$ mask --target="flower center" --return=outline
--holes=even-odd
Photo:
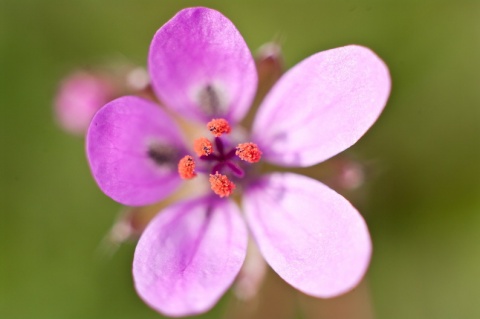
[[[191,155],[187,155],[180,160],[178,164],[178,170],[179,174],[182,179],[191,179],[197,176],[197,173],[202,173],[209,174],[209,180],[212,191],[220,197],[227,197],[231,195],[236,187],[232,179],[240,179],[244,177],[244,170],[242,167],[247,163],[251,164],[260,161],[262,153],[256,144],[251,142],[241,143],[234,147],[230,146],[229,140],[221,136],[231,133],[231,128],[227,120],[223,119],[214,119],[207,124],[208,130],[215,136],[213,142],[204,137],[195,140],[193,149],[197,156],[197,160]]]

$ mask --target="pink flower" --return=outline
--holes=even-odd
[[[319,163],[341,152],[355,143],[377,119],[385,106],[390,90],[390,79],[387,67],[371,50],[360,46],[352,45],[315,54],[296,65],[279,80],[260,106],[249,138],[240,137],[238,124],[248,111],[257,87],[257,74],[252,56],[239,32],[229,20],[217,11],[205,8],[190,8],[181,11],[157,31],[151,45],[149,55],[149,71],[154,91],[168,110],[188,119],[208,125],[210,132],[194,143],[197,154],[186,144],[180,130],[168,113],[151,101],[132,96],[123,97],[106,104],[94,117],[87,134],[87,152],[92,173],[101,189],[114,200],[127,205],[145,205],[161,200],[170,194],[186,179],[207,177],[203,182],[211,187],[200,188],[206,194],[171,205],[152,220],[138,241],[133,264],[133,275],[137,292],[146,303],[161,313],[172,316],[183,316],[205,312],[213,306],[233,282],[245,259],[248,235],[247,226],[266,261],[285,281],[306,294],[324,298],[334,297],[351,289],[359,282],[367,270],[371,254],[371,241],[364,219],[347,200],[320,182],[307,177],[291,173],[271,173],[261,176],[255,170],[262,161],[289,167],[304,167]],[[241,207],[229,196],[242,194]]]
[[[54,111],[56,119],[58,123],[64,131],[76,135],[84,135],[88,128],[91,120],[96,112],[104,105],[114,98],[133,92],[140,94],[148,94],[148,87],[149,81],[147,73],[143,68],[137,67],[127,64],[120,64],[113,66],[105,66],[99,67],[89,70],[78,70],[71,73],[62,80],[59,86],[55,97],[54,106]]]
[[[104,77],[83,71],[77,71],[66,78],[62,81],[58,90],[55,101],[55,113],[57,121],[64,130],[70,133],[78,135],[83,135],[87,129],[93,116],[98,109],[106,103],[111,100],[114,94],[114,89],[112,84]]]

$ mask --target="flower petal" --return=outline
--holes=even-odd
[[[326,160],[353,145],[374,123],[384,108],[390,92],[390,77],[386,65],[370,50],[361,46],[351,45],[318,53],[302,61],[283,76],[273,88],[260,107],[253,126],[253,139],[263,151],[265,159],[276,164],[288,166],[310,166]]]
[[[232,201],[209,197],[205,197],[180,203],[167,209],[155,217],[146,229],[139,241],[135,253],[133,267],[133,274],[137,291],[143,300],[153,308],[162,313],[171,316],[183,316],[201,313],[210,309],[230,286],[240,269],[245,258],[247,243],[247,231],[237,206]]]
[[[371,243],[367,227],[362,217],[346,199],[318,181],[307,177],[290,173],[275,173],[266,176],[248,189],[243,202],[249,226],[258,245],[267,262],[285,281],[306,294],[324,298],[334,297],[351,289],[357,285],[366,271],[371,257]]]
[[[102,191],[111,198],[123,204],[133,206],[150,204],[160,200],[172,193],[181,182],[177,172],[177,164],[181,155],[185,153],[180,132],[176,124],[154,103],[137,97],[127,96],[110,102],[97,112],[90,125],[87,135],[87,155],[92,173]]]
[[[149,55],[149,70],[155,92],[166,105],[188,118],[203,121],[208,121],[215,117],[222,117],[232,122],[237,122],[241,120],[249,109],[257,87],[257,74],[252,56],[243,38],[232,22],[220,13],[211,9],[198,7],[185,9],[181,11],[157,31],[151,44]]]

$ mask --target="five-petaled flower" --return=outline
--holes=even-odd
[[[151,221],[138,242],[133,263],[133,275],[136,289],[141,298],[154,309],[171,316],[181,316],[201,313],[211,308],[233,282],[245,259],[248,236],[247,225],[268,264],[290,285],[309,295],[326,298],[336,296],[350,290],[361,280],[369,264],[371,253],[371,242],[367,226],[359,213],[346,199],[318,181],[292,173],[271,173],[261,176],[254,171],[261,161],[289,167],[311,166],[330,158],[354,144],[376,120],[384,108],[390,92],[390,79],[387,67],[371,50],[360,46],[351,45],[314,54],[294,67],[279,80],[260,106],[249,137],[240,137],[238,125],[248,111],[257,88],[257,75],[253,59],[240,33],[228,19],[215,10],[204,8],[189,8],[181,11],[157,31],[150,47],[148,65],[154,91],[163,105],[171,112],[206,125],[205,135],[187,146],[174,120],[154,102],[132,96],[123,97],[106,104],[95,116],[88,131],[87,150],[91,171],[101,189],[114,200],[127,205],[144,205],[156,202],[171,194],[184,179],[199,178],[205,174],[206,194],[182,201],[165,209]],[[231,194],[242,194],[241,207],[232,200]]]

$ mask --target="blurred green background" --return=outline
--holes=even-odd
[[[353,43],[369,46],[382,57],[391,70],[393,89],[389,103],[379,121],[349,152],[371,164],[374,172],[365,186],[367,198],[350,198],[366,217],[374,241],[374,255],[367,279],[376,318],[400,319],[429,318],[480,318],[480,1],[198,1],[0,0],[1,203],[0,210],[0,318],[161,318],[142,303],[133,290],[130,268],[134,244],[123,245],[112,258],[102,258],[97,252],[99,244],[121,207],[99,191],[89,173],[82,140],[63,133],[53,121],[52,102],[59,79],[74,68],[95,64],[120,56],[144,66],[150,41],[157,29],[180,9],[187,6],[204,5],[220,10],[236,24],[252,50],[275,38],[281,38],[287,67],[318,51]],[[224,310],[225,302],[203,318],[218,318]]]

